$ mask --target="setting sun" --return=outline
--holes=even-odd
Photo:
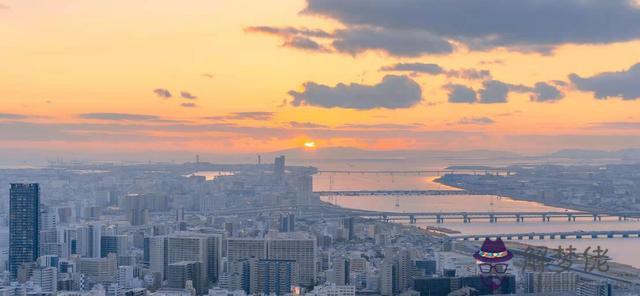
[[[309,142],[305,142],[304,145],[305,148],[316,148],[316,143],[312,141],[307,141]]]

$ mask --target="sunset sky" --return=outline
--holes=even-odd
[[[0,150],[24,149],[136,151],[214,151],[222,153],[273,151],[304,146],[305,142],[314,141],[318,147],[348,146],[377,150],[412,149],[447,150],[490,149],[529,153],[539,153],[568,148],[599,149],[640,148],[640,49],[640,2],[629,0],[451,0],[277,0],[273,1],[223,0],[100,0],[0,0]]]

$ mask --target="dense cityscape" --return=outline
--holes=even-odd
[[[8,245],[2,245],[5,270],[2,276],[0,295],[94,295],[103,296],[158,295],[179,296],[212,295],[476,295],[499,294],[535,295],[611,295],[612,291],[633,295],[639,291],[637,269],[611,262],[606,270],[562,270],[552,261],[543,263],[549,270],[526,270],[526,256],[517,256],[497,288],[485,285],[473,254],[479,246],[477,241],[458,240],[446,233],[446,228],[431,227],[423,228],[410,223],[394,222],[373,212],[349,210],[325,202],[313,189],[313,175],[319,172],[313,167],[287,166],[283,155],[273,162],[250,165],[218,165],[200,162],[180,164],[57,164],[42,168],[4,169],[0,175],[0,182],[12,185],[3,193],[2,220],[9,230]],[[528,181],[545,190],[536,180],[555,179],[548,187],[565,189],[558,184],[579,184],[575,177],[594,178],[591,168],[544,167],[511,169],[508,174],[446,174],[438,181],[473,191],[480,188],[497,193],[526,197]],[[605,181],[607,190],[594,183],[592,191],[558,190],[574,192],[574,196],[534,195],[599,207],[591,202],[578,199],[589,197],[599,200],[630,198],[632,189],[620,174],[635,178],[636,167],[614,166],[602,173],[618,181]],[[528,245],[510,242],[508,247],[519,255],[526,254]],[[620,210],[616,202],[610,202],[610,211]],[[567,174],[561,180],[556,173]]]

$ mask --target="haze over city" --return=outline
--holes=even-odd
[[[640,93],[640,0],[133,0],[0,0],[0,296],[357,296],[473,296],[477,295],[640,296]]]

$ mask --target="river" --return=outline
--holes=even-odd
[[[510,198],[487,195],[478,196],[472,195],[452,195],[450,196],[369,196],[345,197],[323,197],[324,200],[346,208],[403,212],[408,211],[443,212],[452,211],[524,211],[531,212],[562,211],[571,210],[546,205],[534,202],[515,200]],[[463,223],[459,221],[445,221],[442,225],[434,222],[418,221],[419,226],[434,225],[458,231],[462,234],[485,234],[498,233],[533,232],[609,230],[640,230],[640,221],[618,221],[615,217],[594,223],[589,217],[572,223],[560,218],[544,223],[531,218],[523,223],[512,221],[501,221],[497,224],[479,220],[472,223]],[[323,173],[314,176],[314,191],[341,190],[370,190],[397,189],[401,190],[424,189],[437,189],[441,190],[454,189],[432,181],[439,176],[431,175],[346,174],[335,174]],[[522,242],[556,248],[560,245],[565,248],[571,245],[581,252],[588,247],[608,249],[608,254],[614,261],[640,268],[640,257],[636,254],[640,245],[640,238],[620,238],[608,239],[526,240]],[[320,162],[310,164],[322,170],[411,170],[415,169],[430,170],[443,169],[447,164],[434,164],[422,166],[418,164],[407,164],[407,166],[398,167],[387,161],[359,161],[354,163]]]

